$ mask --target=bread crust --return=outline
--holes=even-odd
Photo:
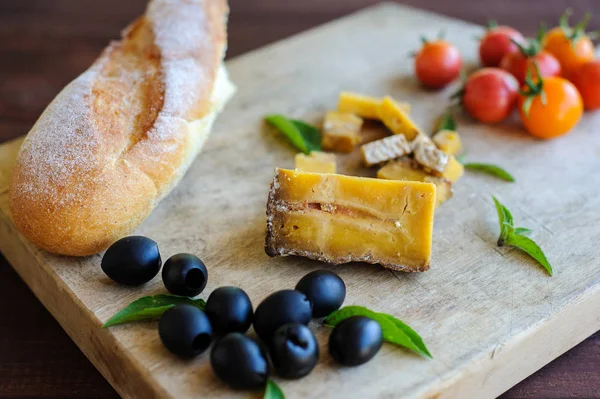
[[[226,21],[228,9],[226,0],[154,0],[149,3],[145,14],[123,31],[122,40],[111,43],[89,69],[64,88],[46,109],[29,133],[22,146],[11,177],[9,196],[11,212],[15,225],[26,237],[45,250],[65,255],[84,256],[99,252],[121,237],[132,232],[181,178],[200,149],[203,141],[191,126],[207,118],[209,126],[214,116],[213,90],[226,45]]]

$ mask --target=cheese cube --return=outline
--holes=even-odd
[[[454,156],[450,156],[447,164],[441,176],[453,183],[455,183],[463,175],[464,171],[464,167]]]
[[[339,152],[351,152],[360,141],[360,131],[363,122],[362,118],[350,113],[331,111],[326,114],[323,126],[322,139],[321,145],[324,150]]]
[[[442,151],[450,155],[454,155],[460,152],[462,148],[462,145],[460,137],[458,133],[454,131],[448,130],[441,130],[434,135],[432,139],[436,146]]]
[[[410,271],[426,271],[430,266],[433,224],[437,188],[432,183],[364,178],[331,174],[320,174],[289,170],[277,169],[272,183],[267,206],[267,233],[265,249],[269,256],[297,255],[337,264],[356,261],[379,264],[392,269]]]
[[[296,170],[318,173],[336,173],[336,165],[335,154],[314,151],[307,155],[303,153],[298,153],[295,157],[295,166]]]
[[[378,164],[401,157],[408,154],[412,151],[411,147],[404,135],[393,135],[380,140],[374,141],[361,146],[361,156],[364,164],[369,167]]]
[[[352,113],[357,115],[366,119],[379,119],[379,112],[378,110],[382,99],[348,92],[341,92],[339,96],[338,107],[338,111]],[[405,113],[410,114],[410,105],[406,103],[400,103],[398,104]]]
[[[390,96],[384,97],[379,106],[378,111],[379,119],[395,134],[401,134],[405,135],[407,139],[412,140],[419,134],[420,130],[410,118],[407,112],[395,101]]]
[[[381,179],[397,180],[412,181],[429,182],[436,185],[436,207],[438,207],[444,202],[451,198],[453,194],[452,189],[452,183],[446,179],[428,174],[413,160],[406,158],[390,162],[377,171],[377,177]]]

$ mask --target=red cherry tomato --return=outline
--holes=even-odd
[[[444,40],[430,41],[432,42],[425,41],[423,46],[416,56],[415,61],[415,73],[420,82],[426,87],[432,89],[440,89],[456,79],[459,75],[462,64],[462,60],[459,52],[456,47]]]
[[[501,63],[501,68],[511,73],[522,84],[525,80],[526,74],[528,69],[533,68],[534,63],[537,63],[542,77],[560,76],[561,72],[561,65],[555,57],[547,51],[541,50],[537,54],[530,56],[525,55],[522,51],[508,54],[504,57]]]
[[[516,30],[507,26],[498,26],[490,28],[480,42],[479,53],[481,62],[484,66],[491,67],[498,67],[506,54],[517,52],[519,50],[516,44],[511,41],[524,42],[524,37]]]
[[[584,105],[586,110],[595,110],[600,108],[600,60],[596,60],[585,64],[578,68],[571,76],[572,82],[577,88],[582,96]]]
[[[470,116],[479,121],[487,123],[494,123],[499,122],[507,118],[512,111],[518,97],[519,84],[515,77],[506,71],[498,68],[483,68],[469,76],[463,89],[462,98],[462,103],[465,110]]]

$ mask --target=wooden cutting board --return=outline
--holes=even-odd
[[[517,182],[512,184],[469,172],[455,187],[455,197],[437,210],[431,271],[420,274],[406,274],[364,264],[330,266],[300,258],[269,258],[264,254],[265,202],[274,167],[292,167],[294,151],[282,138],[262,124],[264,114],[280,113],[315,122],[334,106],[340,89],[375,95],[389,94],[412,103],[415,119],[429,129],[456,87],[437,93],[424,91],[414,81],[409,53],[419,46],[419,33],[433,38],[442,29],[472,67],[476,64],[476,43],[472,38],[483,33],[483,27],[391,4],[382,4],[232,60],[227,65],[240,91],[220,117],[205,149],[181,183],[136,231],[158,241],[164,259],[179,252],[197,253],[209,266],[210,280],[204,298],[218,285],[238,285],[247,291],[256,305],[272,291],[293,287],[306,272],[327,266],[342,275],[348,287],[347,304],[359,304],[400,317],[422,335],[435,359],[428,360],[386,343],[374,361],[357,368],[340,368],[333,363],[325,348],[329,329],[313,324],[321,345],[322,358],[313,373],[301,381],[279,381],[289,398],[373,397],[466,398],[491,398],[499,394],[600,329],[600,135],[595,127],[600,124],[600,115],[587,114],[576,130],[563,138],[547,142],[536,141],[523,133],[515,120],[493,127],[476,124],[463,117],[458,122],[469,160],[500,164],[515,174]],[[102,323],[137,297],[164,292],[160,277],[140,289],[115,286],[100,270],[100,255],[83,259],[55,256],[36,249],[14,230],[7,207],[7,176],[21,141],[0,146],[0,250],[86,355],[122,396],[140,398],[245,397],[222,386],[211,373],[207,354],[187,363],[168,354],[159,341],[154,321],[101,329]],[[499,228],[490,195],[495,194],[513,211],[518,224],[535,229],[531,236],[543,246],[556,271],[553,278],[520,252],[495,246]],[[339,159],[342,173],[373,173],[360,168],[356,153]]]

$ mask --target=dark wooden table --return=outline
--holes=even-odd
[[[143,10],[146,0],[0,0],[0,142],[25,134],[48,103],[63,86],[87,68],[110,39],[116,38],[123,27]],[[118,398],[117,394],[94,368],[11,268],[0,254],[0,398]],[[231,0],[229,58],[378,2],[373,0]],[[596,11],[591,27],[600,29],[600,2],[592,0],[408,0],[404,3],[482,24],[490,17],[511,25],[531,35],[541,19],[553,23],[567,6],[573,6],[579,18],[585,10]],[[597,333],[504,394],[502,398],[600,398],[600,334]],[[415,32],[416,45],[419,32]]]

